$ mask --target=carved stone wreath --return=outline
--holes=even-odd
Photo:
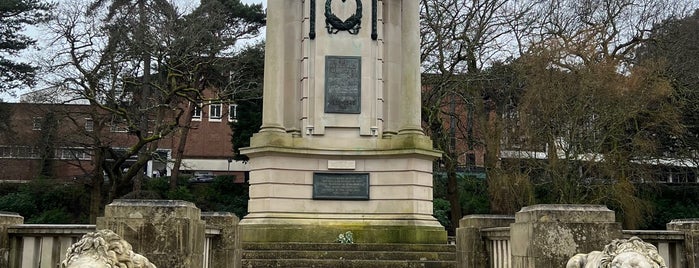
[[[356,12],[346,20],[343,21],[334,14],[333,15],[331,4],[332,0],[326,0],[325,8],[326,24],[327,29],[329,34],[335,34],[341,31],[347,31],[351,34],[355,35],[358,34],[361,27],[362,11],[362,0],[356,0],[356,6],[357,4]],[[346,0],[341,1],[346,2]]]

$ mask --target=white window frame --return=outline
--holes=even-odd
[[[85,126],[84,124],[85,131],[89,132],[93,132],[94,130],[94,120],[91,118],[85,118]]]
[[[236,104],[231,104],[229,105],[228,116],[228,121],[231,122],[237,122],[238,118],[237,109],[238,105]]]
[[[194,109],[192,112],[192,121],[201,121],[202,119],[202,115],[203,111],[202,107],[202,103],[198,102],[196,103],[194,103]]]
[[[220,103],[210,103],[209,106],[209,114],[208,114],[210,123],[211,122],[221,122],[222,118],[222,104]],[[217,115],[214,114],[214,110],[216,106],[218,108]]]
[[[58,149],[57,149],[55,153],[55,157],[56,159],[65,160],[91,160],[91,158],[88,154],[85,148],[79,147],[63,147]]]
[[[32,120],[32,130],[40,130],[42,129],[41,124],[42,126],[42,117],[33,117]]]

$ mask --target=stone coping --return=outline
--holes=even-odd
[[[20,224],[16,225],[13,225],[8,228],[8,233],[15,234],[65,234],[82,235],[96,230],[96,226],[87,224],[88,225],[74,224],[69,225],[61,224]]]
[[[201,216],[204,217],[236,217],[237,219],[237,215],[233,213],[229,212],[201,212]]]
[[[516,223],[534,222],[545,223],[543,222],[576,223],[615,223],[615,213],[603,205],[566,204],[540,204],[521,208],[515,215]]]
[[[688,223],[695,224],[699,224],[699,218],[688,218],[686,219],[674,219],[669,223],[672,224],[679,224]]]
[[[0,217],[21,217],[21,215],[19,213],[3,211],[0,211]]]
[[[140,206],[161,207],[165,206],[168,207],[196,207],[194,203],[188,201],[176,200],[161,200],[139,199],[116,199],[107,206]]]
[[[588,212],[601,211],[605,212],[610,211],[606,206],[602,205],[578,204],[536,204],[538,205],[533,205],[522,208],[519,212],[540,211],[583,211]]]
[[[485,214],[473,214],[462,217],[459,222],[459,227],[464,228],[482,228],[501,227],[505,227],[515,222],[515,215],[507,215]]]
[[[486,214],[470,214],[472,215],[468,215],[461,218],[464,219],[500,219],[507,220],[509,219],[514,220],[516,216],[512,215],[506,215]]]

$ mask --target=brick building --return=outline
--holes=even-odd
[[[135,140],[126,130],[117,123],[102,119],[94,119],[91,115],[105,113],[88,105],[78,104],[8,103],[0,103],[0,136],[0,181],[30,180],[43,175],[63,180],[89,178],[95,164],[91,148],[93,139],[99,135],[101,144],[107,144],[116,151],[125,149],[134,144]],[[185,174],[201,176],[230,174],[236,176],[238,181],[243,181],[248,167],[242,162],[232,161],[231,129],[228,123],[236,118],[236,105],[223,103],[202,103],[200,108],[195,109],[182,158],[181,171]],[[180,130],[173,135],[167,136],[157,143],[157,156],[147,164],[147,174],[151,176],[162,176],[169,175],[172,167],[173,155],[180,139]]]

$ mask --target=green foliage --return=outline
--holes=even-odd
[[[24,216],[33,215],[37,213],[38,209],[34,202],[33,196],[27,193],[10,193],[0,198],[0,210],[4,211],[13,212],[19,213]]]
[[[173,191],[169,191],[169,178],[165,177],[151,179],[144,184],[144,189],[148,191],[156,193],[168,199],[173,199],[193,202],[199,208],[203,211],[211,211],[230,212],[234,213],[240,218],[244,217],[247,213],[248,191],[248,184],[243,184],[235,183],[235,176],[216,176],[212,182],[208,183],[188,183],[186,177],[181,177],[178,181],[179,187]]]
[[[490,206],[489,196],[487,190],[486,181],[472,176],[459,175],[458,186],[458,190],[460,193],[459,199],[462,211],[462,215],[477,214],[486,214],[490,212],[489,206]],[[451,225],[450,213],[451,209],[451,204],[446,198],[447,178],[441,174],[435,174],[434,179],[434,200],[433,205],[435,218],[439,220],[442,225],[450,229]]]
[[[644,229],[651,229],[662,230],[666,229],[666,224],[675,219],[699,218],[699,208],[695,205],[699,203],[699,185],[686,184],[670,185],[661,184],[656,186],[645,185],[640,187],[640,195],[644,196],[644,199],[652,203],[654,207],[653,212],[646,220],[645,224],[641,226]]]
[[[451,229],[451,222],[449,218],[451,207],[450,203],[446,200],[442,198],[434,198],[433,203],[433,209],[434,217],[447,229]]]
[[[46,21],[49,17],[49,12],[51,5],[43,3],[39,0],[3,0],[0,6],[0,92],[2,92],[19,87],[23,84],[31,86],[34,82],[36,68],[28,64],[11,60],[7,57],[14,55],[34,44],[36,41],[21,33],[24,28],[29,25],[36,25]]]
[[[25,223],[32,224],[63,224],[72,223],[73,221],[70,214],[63,208],[54,208],[49,210],[42,212],[35,217],[29,219]]]
[[[241,161],[248,161],[247,156],[241,155],[239,149],[249,146],[252,135],[258,131],[262,123],[262,89],[264,69],[264,43],[260,43],[253,46],[249,46],[238,54],[234,60],[237,72],[236,76],[238,81],[239,87],[233,97],[238,106],[238,120],[230,124],[233,131],[232,138],[232,142],[235,154],[234,159]]]
[[[82,223],[87,221],[89,210],[89,194],[82,185],[72,184],[63,184],[53,180],[38,179],[19,186],[11,184],[2,184],[0,188],[0,210],[14,212],[18,213],[25,218],[25,222],[30,223]],[[7,193],[6,189],[14,189],[16,192]]]
[[[186,201],[195,202],[195,197],[190,191],[187,187],[183,187],[181,186],[176,189],[177,190],[172,190],[167,193],[167,198],[173,200],[182,200]]]

